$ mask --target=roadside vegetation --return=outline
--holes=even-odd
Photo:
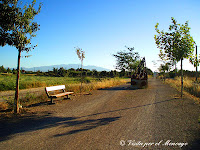
[[[188,21],[185,22],[185,24],[179,24],[172,16],[171,19],[172,23],[173,24],[169,25],[169,28],[168,33],[158,29],[159,23],[155,24],[155,29],[157,33],[158,34],[154,36],[155,42],[157,46],[160,50],[160,52],[159,56],[163,63],[160,67],[163,72],[170,70],[170,66],[176,66],[176,65],[180,60],[181,64],[181,81],[180,79],[181,85],[181,99],[183,95],[183,63],[183,59],[189,59],[190,61],[195,67],[199,65],[199,58],[198,60],[197,55],[198,54],[194,55],[194,49],[196,44],[193,38],[190,34],[190,28],[188,24]]]
[[[29,75],[23,74],[25,75],[21,75],[20,82],[20,86],[19,84],[20,89],[25,89],[41,87],[52,86],[56,85],[65,84],[79,83],[80,79],[79,77],[55,77],[45,76]],[[10,74],[2,74],[4,75],[0,75],[0,91],[14,90],[15,88],[15,82],[16,78],[14,75]],[[84,80],[86,81],[84,82],[91,82],[99,79],[97,78],[86,77]]]
[[[51,71],[46,72],[36,71],[37,72],[30,71],[26,71],[22,70],[19,86],[20,89],[25,89],[41,87],[52,86],[63,84],[76,84],[80,83],[81,79],[81,68],[75,69],[72,68],[67,70],[63,68],[53,68],[53,70]],[[105,79],[118,78],[124,78],[131,77],[131,72],[123,70],[119,71],[119,72],[115,70],[107,71],[99,71],[95,70],[83,69],[82,72],[83,79],[83,83],[90,83],[94,82],[101,81],[103,82]],[[7,68],[7,69],[2,66],[0,66],[0,91],[15,90],[16,78],[15,76],[16,70]],[[152,71],[151,70],[147,68],[148,75],[152,75]]]
[[[20,89],[25,89],[41,87],[52,86],[63,84],[77,84],[81,82],[80,72],[73,69],[73,71],[65,70],[67,73],[66,72],[65,76],[60,76],[51,72],[38,72],[30,74],[25,74],[27,73],[21,74],[20,82],[20,86],[19,84]],[[121,78],[128,77],[128,73],[126,72],[109,71],[109,72],[104,71],[98,72],[96,70],[93,72],[88,70],[83,73],[83,83],[89,83],[99,81],[104,81],[105,79],[116,78]],[[15,75],[12,74],[14,73],[1,73],[0,76],[0,91],[14,90],[16,82],[15,84],[16,79]]]
[[[183,79],[184,83],[183,88],[184,91],[196,97],[200,98],[200,83],[195,81],[195,77],[190,77],[184,76]],[[167,78],[165,82],[180,91],[181,91],[181,77],[175,77],[174,79],[168,78]]]
[[[199,76],[199,72],[197,75],[195,71],[193,71],[183,70],[184,75],[183,79],[184,85],[183,83],[183,88],[184,94],[192,96],[198,103],[200,103],[200,99],[199,101],[200,95],[200,78],[198,77],[196,82],[196,76]],[[173,87],[179,91],[181,91],[181,70],[180,70],[176,72],[175,73],[175,69],[174,71],[166,72],[167,73],[161,72],[158,74],[158,78],[162,79],[166,84],[168,84]]]
[[[94,90],[107,88],[115,86],[126,83],[127,82],[127,78],[118,78],[120,77],[112,78],[88,78],[84,78],[84,82],[85,81],[82,85],[82,89],[80,83],[80,78],[60,77],[49,77],[49,81],[52,79],[56,81],[56,80],[60,80],[55,83],[65,84],[66,86],[66,91],[71,91],[75,93],[76,94],[80,93],[80,89],[81,89],[83,94],[85,93],[90,94]],[[47,102],[49,100],[44,90],[43,89],[40,93],[28,92],[23,96],[19,99],[20,104],[22,107],[26,107],[39,103],[43,102]],[[0,111],[10,110],[11,111],[13,109],[14,105],[14,100],[12,97],[6,98],[7,97],[4,98],[5,102],[0,102]],[[41,79],[39,80],[44,79],[43,82],[44,85],[49,84],[50,84],[51,86],[52,82],[46,82],[45,84],[45,78],[48,79],[48,77],[38,77]],[[32,80],[33,79],[37,77],[31,76]],[[28,80],[28,76],[24,76],[27,80]],[[40,83],[42,81],[37,81],[37,83]],[[23,76],[22,77],[21,79],[23,79]],[[27,81],[23,82],[26,83],[26,82]],[[69,79],[68,81],[66,80]]]

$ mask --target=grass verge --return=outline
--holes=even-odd
[[[195,82],[194,78],[186,77],[184,77],[183,80],[183,94],[188,96],[192,98],[199,104],[200,104],[200,85],[199,83],[195,83]],[[181,77],[177,77],[173,79],[166,79],[165,82],[166,83],[173,87],[179,91],[181,91]]]
[[[87,83],[83,83],[82,88],[82,92],[90,92],[94,90],[100,89],[107,88],[123,84],[127,82],[127,79],[121,78],[110,78],[106,79],[102,79],[97,81],[94,80]],[[26,107],[31,105],[34,104],[44,102],[48,100],[47,96],[45,93],[45,91],[40,91],[42,92],[38,94],[34,93],[28,92],[19,100],[22,107]],[[13,96],[12,98],[4,99],[7,101],[5,102],[0,103],[0,112],[3,111],[8,110],[6,109],[12,110],[14,102]],[[75,93],[80,93],[80,89],[81,87],[80,83],[76,83],[76,82],[74,83],[66,84],[66,91],[71,91]]]

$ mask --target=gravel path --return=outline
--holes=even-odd
[[[140,149],[199,149],[200,127],[198,123],[198,118],[200,114],[199,106],[195,105],[193,100],[185,98],[183,99],[176,98],[178,93],[175,89],[163,84],[159,80],[153,79],[149,79],[149,84],[147,89],[132,89],[129,84],[113,88],[93,91],[92,95],[78,96],[73,96],[71,100],[56,101],[56,105],[45,105],[29,108],[27,113],[17,119],[5,119],[0,121],[0,149],[38,149],[79,150],[97,150]]]

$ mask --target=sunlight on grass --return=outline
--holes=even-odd
[[[39,87],[52,86],[64,84],[66,87],[66,91],[71,91],[75,93],[80,93],[81,84],[80,83],[80,78],[62,77],[53,77],[33,76],[22,76],[21,81],[20,87],[24,89],[31,88]],[[86,83],[83,83],[82,92],[86,92],[90,93],[93,89],[94,90],[111,87],[126,83],[128,79],[120,78],[97,78],[87,77],[82,80]],[[20,103],[23,107],[26,106],[37,103],[44,102],[48,100],[48,98],[45,92],[46,91],[41,91],[41,93],[35,93],[27,92],[25,96],[20,98]],[[7,79],[7,76],[3,76],[3,78],[1,77],[0,79],[1,87],[4,90],[12,89],[15,84],[15,77],[13,77],[9,76]],[[0,110],[7,109],[12,109],[13,105],[13,98],[3,98],[7,101],[5,102],[0,104]]]
[[[184,91],[194,96],[199,97],[200,97],[200,88],[199,83],[197,83],[195,82],[195,78],[188,77],[184,77],[183,80],[183,87]],[[181,89],[181,77],[177,77],[174,79],[166,79],[166,81],[165,82],[169,84],[173,87],[174,87],[178,90],[180,91]]]

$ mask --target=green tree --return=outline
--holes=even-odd
[[[93,74],[93,77],[99,77],[99,72],[95,69],[92,70]]]
[[[0,65],[0,72],[3,73],[4,73],[8,71],[4,68],[3,64],[1,67]]]
[[[7,68],[7,73],[11,73],[13,71],[9,68]]]
[[[128,51],[123,50],[125,51],[120,51],[116,53],[118,54],[113,54],[113,55],[117,60],[117,62],[116,69],[129,71],[131,72],[138,66],[139,62],[139,56],[138,52],[134,52],[134,46],[133,48],[127,47],[126,46],[127,50]]]
[[[58,71],[58,76],[64,77],[66,75],[66,71],[62,66]]]
[[[13,68],[12,71],[13,74],[17,74],[17,70]]]
[[[172,64],[168,63],[164,63],[166,64],[161,64],[159,68],[159,70],[162,74],[163,72],[164,80],[165,82],[166,75],[166,71],[167,73],[170,69],[170,65]]]
[[[126,74],[126,72],[124,68],[123,70],[121,70],[119,74],[120,74],[120,77],[124,77]]]
[[[0,0],[0,13],[1,11],[0,20],[0,45],[3,46],[8,45],[16,47],[18,51],[18,58],[17,71],[16,88],[14,104],[14,113],[18,113],[19,111],[18,101],[19,97],[19,88],[20,68],[20,64],[21,52],[25,51],[28,52],[36,46],[31,45],[31,38],[36,36],[35,32],[39,30],[39,25],[35,22],[33,22],[35,16],[40,12],[41,8],[41,3],[38,8],[37,11],[34,7],[36,3],[36,0],[33,0],[31,4],[27,4],[23,6],[21,6],[20,2],[16,0]]]
[[[53,67],[53,72],[54,76],[58,76],[58,68]]]
[[[114,72],[112,69],[110,72],[110,77],[113,78],[115,77]]]
[[[196,83],[198,79],[198,68],[197,67],[199,66],[200,60],[197,55],[197,44],[196,47],[196,53],[192,58],[191,56],[190,61],[196,69]]]
[[[169,27],[169,32],[160,31],[158,28],[158,23],[156,24],[155,29],[158,34],[154,36],[155,41],[157,46],[160,50],[160,55],[158,56],[163,57],[160,59],[165,59],[170,61],[177,62],[181,61],[181,98],[183,94],[183,71],[182,66],[183,68],[183,64],[182,62],[184,58],[188,58],[187,59],[192,57],[194,49],[194,45],[195,43],[191,35],[190,34],[190,29],[188,25],[188,21],[185,22],[185,24],[178,24],[176,20],[172,17],[171,20],[172,20],[172,24]]]
[[[99,75],[100,75],[101,79],[102,78],[107,76],[107,72],[105,71],[101,71]]]

